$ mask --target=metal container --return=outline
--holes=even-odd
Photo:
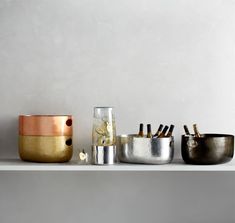
[[[111,165],[116,163],[116,146],[92,146],[92,163],[96,165]]]
[[[234,150],[234,137],[233,135],[221,134],[202,134],[200,138],[199,137],[195,137],[192,135],[188,136],[186,135],[182,135],[181,150],[182,156],[184,161],[189,164],[197,164],[202,165],[217,164],[224,163],[229,161],[233,158]]]
[[[122,135],[117,137],[117,152],[119,160],[119,161],[123,162],[132,163],[155,164],[164,164],[169,163],[172,161],[174,153],[174,137],[152,138],[139,137],[136,135]]]
[[[70,160],[72,156],[73,151],[72,142],[73,126],[72,115],[19,115],[19,154],[21,159],[25,161],[42,162],[66,162]]]
[[[25,161],[42,162],[66,162],[70,160],[72,156],[73,150],[72,141],[72,137],[70,136],[19,136],[19,154],[21,159]]]
[[[72,116],[70,115],[20,115],[19,118],[19,135],[36,136],[70,136],[73,134],[72,121]]]

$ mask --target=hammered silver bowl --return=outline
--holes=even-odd
[[[166,164],[171,162],[173,158],[174,154],[174,138],[172,137],[154,138],[138,137],[137,135],[119,135],[121,136],[117,136],[117,152],[118,158],[120,162],[131,163],[154,164]]]

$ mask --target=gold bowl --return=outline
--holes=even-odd
[[[70,160],[72,156],[73,150],[72,140],[72,136],[21,136],[20,134],[19,139],[19,154],[21,159],[25,161],[40,162],[66,162]]]

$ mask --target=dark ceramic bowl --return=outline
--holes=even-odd
[[[212,164],[219,164],[223,163],[228,162],[233,159],[234,149],[234,137],[233,135],[221,134],[204,134],[199,138],[192,135],[188,136],[189,135],[182,135],[181,150],[182,157],[185,162],[189,164],[207,165]]]

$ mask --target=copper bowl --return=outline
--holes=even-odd
[[[73,130],[72,126],[73,122],[73,119],[71,115],[20,115],[19,118],[19,135],[32,136],[70,136],[73,134]]]
[[[25,161],[40,162],[66,162],[70,160],[72,156],[73,152],[72,137],[70,136],[19,136],[19,154],[21,159]]]

